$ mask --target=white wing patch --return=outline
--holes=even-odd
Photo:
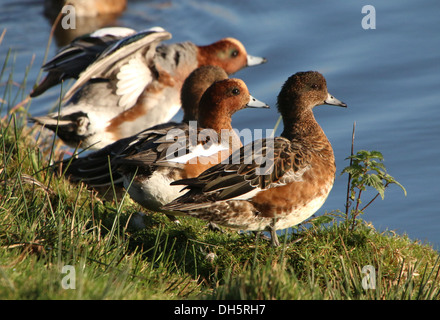
[[[132,107],[137,101],[137,100],[144,90],[147,85],[153,80],[151,72],[145,63],[139,59],[134,58],[129,60],[127,64],[123,65],[117,75],[118,80],[116,94],[121,97],[119,101],[119,105],[125,109]]]
[[[125,37],[135,33],[137,32],[134,29],[122,27],[105,27],[107,28],[102,28],[95,31],[90,34],[91,37],[99,38],[102,37],[109,35],[120,37]]]
[[[220,144],[212,144],[209,148],[205,148],[203,145],[199,144],[194,147],[190,147],[189,152],[183,155],[174,156],[174,154],[167,154],[166,161],[171,162],[180,163],[184,164],[188,162],[192,159],[196,159],[199,157],[209,157],[216,154],[222,151],[230,149],[228,146],[224,146]]]

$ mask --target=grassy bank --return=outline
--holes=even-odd
[[[178,224],[157,213],[145,212],[127,196],[119,200],[105,200],[82,185],[72,185],[48,168],[49,164],[60,157],[60,146],[50,137],[42,137],[39,128],[27,126],[26,118],[27,103],[24,82],[17,86],[6,73],[5,65],[0,75],[3,118],[1,124],[0,151],[0,299],[440,299],[439,254],[429,246],[391,232],[379,232],[355,215],[349,220],[337,211],[325,215],[325,219],[315,220],[280,236],[281,247],[273,248],[265,239],[255,239],[254,235],[227,230],[216,232],[209,230],[204,222],[189,218],[182,218]],[[366,265],[372,273],[366,274]]]

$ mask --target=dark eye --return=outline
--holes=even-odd
[[[240,94],[240,90],[237,88],[236,88],[232,89],[233,96],[234,95],[239,95]]]
[[[316,84],[312,84],[311,87],[313,89],[318,89],[319,86]]]
[[[237,57],[239,53],[239,51],[237,50],[233,50],[231,53],[231,57]]]

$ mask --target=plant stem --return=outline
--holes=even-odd
[[[381,194],[379,193],[377,193],[362,209],[359,211],[363,211],[373,202],[374,202],[376,198]],[[387,182],[384,187],[384,189],[386,189],[390,183],[391,182]]]
[[[359,191],[356,201],[356,207],[353,212],[352,217],[352,225],[351,230],[353,231],[355,226],[355,222],[357,217],[361,211],[359,211],[359,206],[361,201],[360,200],[362,192],[362,188],[360,188]]]
[[[351,205],[349,198],[350,200],[350,192],[351,176],[352,178],[351,174],[348,174],[347,192],[346,201],[345,208],[346,206],[346,211],[345,213],[347,221],[349,217],[349,208]],[[353,125],[352,137],[351,150],[351,156],[355,155],[354,154],[354,146],[355,132],[356,122],[354,122]],[[353,159],[351,157],[350,160],[350,166],[352,166]]]

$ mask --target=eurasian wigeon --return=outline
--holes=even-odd
[[[175,211],[212,222],[219,225],[243,230],[262,231],[270,231],[273,245],[280,245],[275,230],[283,229],[299,224],[315,213],[324,203],[334,183],[336,166],[332,147],[322,129],[316,121],[312,110],[315,106],[325,104],[346,107],[346,104],[328,94],[325,78],[319,73],[310,71],[293,74],[284,84],[278,96],[277,103],[278,109],[283,118],[284,129],[280,137],[257,140],[243,147],[229,158],[229,164],[219,164],[210,168],[195,178],[174,182],[173,185],[186,185],[187,193],[163,207],[164,210]]]
[[[234,38],[225,38],[207,46],[197,46],[190,42],[177,43],[158,46],[160,42],[171,38],[171,34],[160,28],[156,28],[127,36],[106,48],[92,64],[82,72],[77,80],[65,95],[64,99],[70,99],[60,111],[43,117],[36,117],[32,120],[56,132],[65,143],[72,147],[99,149],[118,140],[133,135],[146,128],[169,121],[180,109],[180,89],[187,76],[196,68],[205,65],[214,65],[222,67],[229,75],[245,67],[265,63],[266,59],[248,55],[242,43]]]
[[[236,111],[249,107],[269,107],[252,97],[243,81],[238,79],[228,79],[227,75],[221,68],[213,66],[205,66],[194,70],[186,80],[182,88],[182,107],[184,111],[184,119],[182,123],[171,123],[159,125],[143,131],[136,135],[116,142],[83,158],[69,160],[63,161],[67,165],[66,174],[71,181],[82,181],[90,186],[101,186],[110,184],[109,172],[112,172],[114,182],[118,183],[122,181],[131,198],[146,208],[155,211],[162,211],[161,207],[179,196],[181,187],[171,186],[170,183],[178,179],[195,177],[208,168],[225,159],[234,151],[241,147],[241,141],[231,126],[231,117]],[[222,136],[222,130],[230,134]]]
[[[146,129],[132,136],[117,141],[101,149],[79,158],[75,157],[62,161],[66,175],[70,181],[75,182],[81,181],[90,187],[100,187],[111,186],[112,183],[121,186],[122,184],[122,176],[118,171],[118,167],[114,159],[126,156],[140,149],[149,149],[156,146],[158,139],[163,139],[167,134],[169,130],[177,129],[188,130],[190,121],[197,121],[200,100],[203,94],[214,82],[222,80],[228,79],[228,75],[222,68],[215,66],[208,65],[195,69],[185,80],[181,90],[181,98],[183,114],[182,123],[170,122],[154,126]],[[109,168],[109,162],[110,160],[111,168]]]

